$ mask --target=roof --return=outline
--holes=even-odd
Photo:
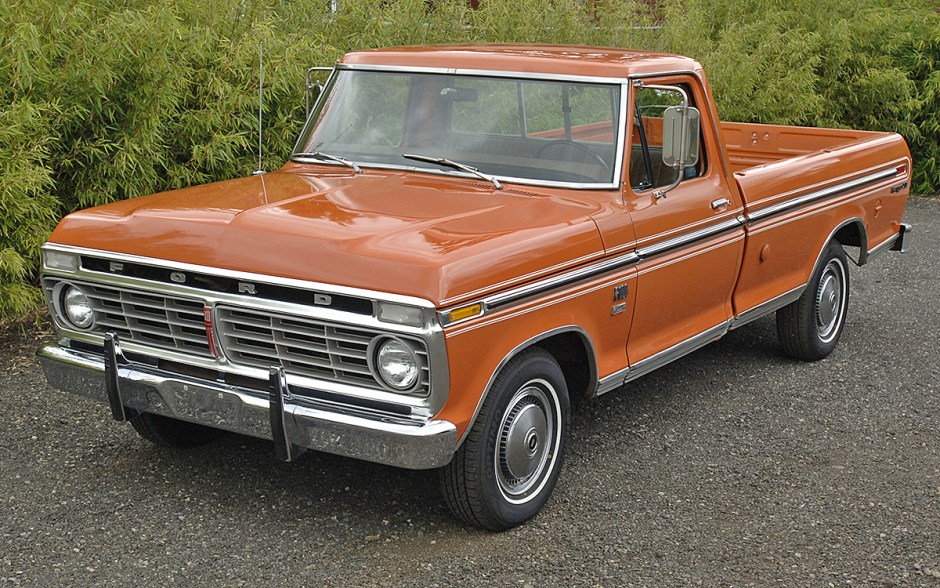
[[[530,73],[577,76],[623,78],[635,75],[674,71],[701,71],[701,65],[691,58],[669,54],[625,49],[578,46],[518,44],[479,44],[475,45],[437,45],[387,48],[357,51],[345,55],[339,62],[345,64],[414,67]]]

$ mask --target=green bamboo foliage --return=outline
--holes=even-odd
[[[653,4],[639,0],[481,0],[476,11],[463,0],[339,0],[340,12],[330,13],[328,0],[88,0],[76,3],[57,0],[8,0],[0,4],[0,318],[21,316],[40,305],[37,286],[38,251],[59,218],[72,210],[174,188],[247,175],[257,167],[258,49],[264,44],[264,169],[281,166],[304,122],[302,77],[307,66],[332,64],[347,50],[393,45],[480,42],[568,43],[669,51],[692,55],[706,65],[723,117],[734,120],[869,128],[902,132],[915,153],[915,189],[924,192],[940,191],[940,72],[940,17],[927,0],[661,0]]]

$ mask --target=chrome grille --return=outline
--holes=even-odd
[[[370,330],[333,324],[312,319],[220,306],[217,310],[217,329],[223,354],[233,363],[263,368],[282,365],[287,373],[378,389],[383,389],[372,374],[368,366],[367,354],[369,343],[378,333]],[[418,387],[411,393],[425,396],[429,390],[429,373],[427,353],[423,343],[411,340],[419,345],[419,360],[423,365]]]
[[[201,300],[170,296],[92,283],[68,282],[79,286],[90,300],[96,318],[91,332],[102,335],[107,332],[117,333],[122,339],[155,347],[211,358],[204,318],[204,304]],[[48,300],[53,301],[53,307],[57,304],[53,298],[54,287],[61,280],[45,279],[43,283]]]

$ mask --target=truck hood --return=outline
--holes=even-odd
[[[314,175],[288,168],[265,175],[166,192],[89,209],[66,216],[51,236],[50,242],[194,264],[421,297],[442,306],[535,279],[603,256],[604,246],[590,214],[598,212],[599,202],[506,188],[500,191],[484,182],[412,173],[386,173],[370,171],[360,175],[342,172]]]

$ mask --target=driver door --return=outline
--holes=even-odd
[[[680,170],[663,165],[663,110],[681,102],[683,94],[674,87],[680,83],[693,104],[705,104],[699,81],[691,76],[678,76],[650,82],[646,85],[671,86],[675,89],[631,88],[630,151],[625,180],[624,202],[634,222],[639,256],[636,302],[633,322],[627,344],[627,352],[632,371],[638,374],[654,368],[723,334],[732,316],[731,295],[739,270],[743,249],[744,229],[736,219],[742,210],[728,187],[714,134],[710,108],[701,108],[701,125],[698,163]],[[662,194],[680,176],[678,185]]]

